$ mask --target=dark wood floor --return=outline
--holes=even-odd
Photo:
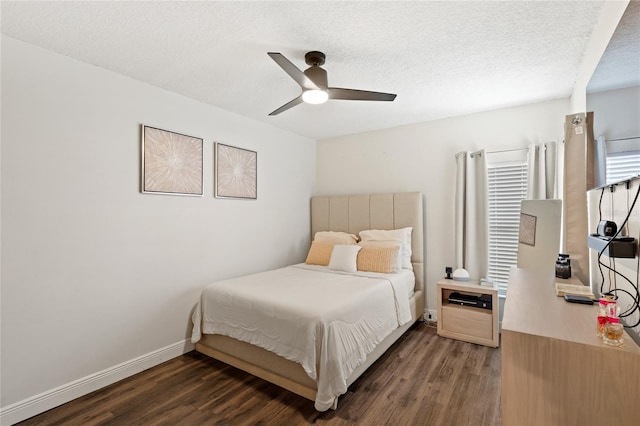
[[[323,425],[500,425],[500,350],[444,338],[437,336],[434,328],[418,322],[340,398],[337,410],[317,413],[312,402],[234,368],[195,352],[189,353],[20,423],[20,425],[292,425],[315,423]]]

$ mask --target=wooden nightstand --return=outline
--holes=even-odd
[[[498,302],[497,287],[480,286],[476,280],[467,282],[444,279],[437,283],[437,335],[492,347],[499,347],[498,322]],[[492,308],[488,309],[449,303],[449,295],[454,292],[470,295],[491,295]]]

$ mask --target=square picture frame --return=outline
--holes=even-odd
[[[142,124],[141,161],[141,192],[149,194],[196,196],[203,196],[203,139]]]
[[[215,143],[215,198],[246,199],[257,200],[257,153],[258,152],[219,143]]]
[[[536,234],[537,216],[521,213],[520,215],[519,238],[519,242],[525,244],[532,246],[535,246],[536,238]]]

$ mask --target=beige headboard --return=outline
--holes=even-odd
[[[311,198],[311,238],[319,231],[341,231],[356,234],[363,230],[372,229],[396,229],[412,226],[412,263],[416,280],[416,290],[424,290],[424,246],[422,194],[418,192],[410,193],[371,194],[326,196],[316,196]]]

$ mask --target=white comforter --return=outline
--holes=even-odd
[[[347,378],[366,358],[381,341],[395,329],[411,320],[409,297],[413,289],[414,278],[411,270],[393,274],[357,272],[353,274],[331,271],[326,268],[299,264],[275,270],[210,284],[203,291],[200,302],[193,315],[192,343],[199,341],[202,334],[221,334],[256,345],[300,364],[311,378],[317,381],[316,410],[323,411],[330,409],[337,397],[347,391]]]

